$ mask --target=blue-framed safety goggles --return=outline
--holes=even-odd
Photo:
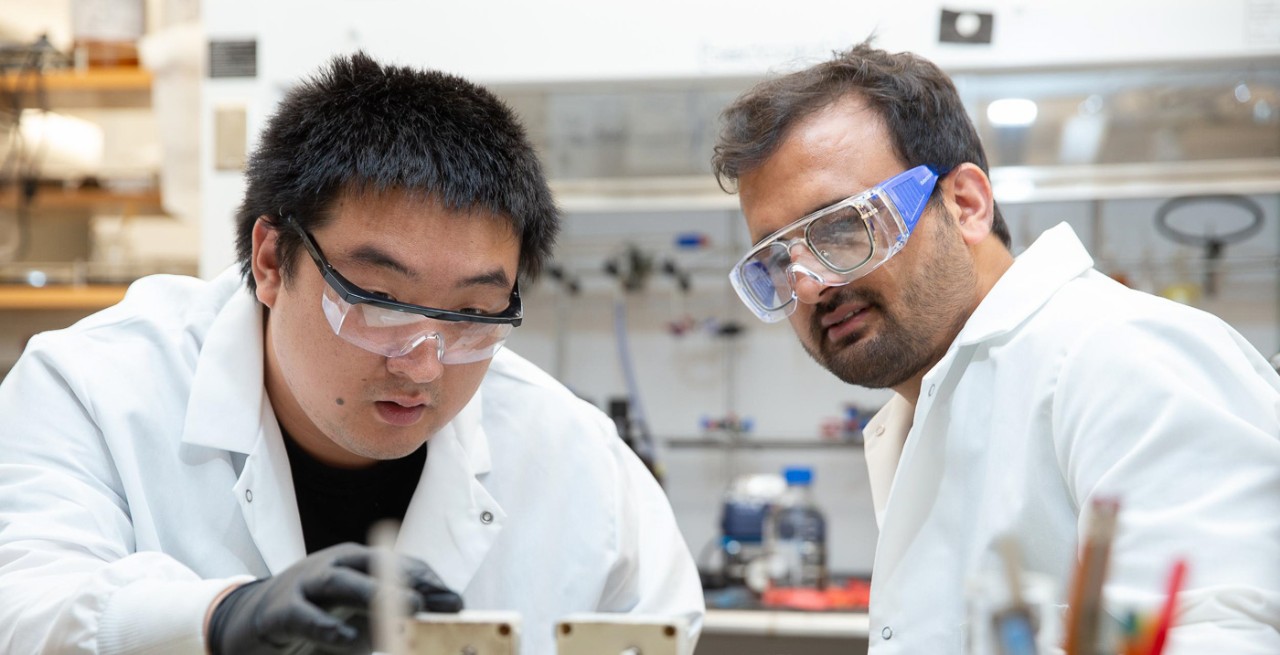
[[[764,322],[779,322],[794,312],[796,304],[795,283],[797,276],[803,275],[825,286],[845,285],[875,270],[903,247],[919,219],[940,176],[929,166],[921,165],[899,174],[873,187],[806,216],[768,236],[751,249],[731,270],[729,277],[735,291],[751,311]]]

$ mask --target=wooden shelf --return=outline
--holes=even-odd
[[[155,215],[164,214],[159,190],[154,188],[137,191],[118,191],[101,188],[67,188],[59,186],[41,186],[36,193],[31,211],[42,212],[57,211],[73,213],[116,213],[124,215]],[[0,186],[0,202],[4,208],[16,207],[18,188],[11,186]]]
[[[133,67],[82,70],[60,69],[45,71],[38,76],[30,72],[13,71],[5,72],[0,77],[4,89],[21,92],[25,98],[24,105],[28,107],[36,106],[34,93],[40,83],[48,93],[50,107],[133,107],[149,105],[152,80],[151,73],[145,69]]]
[[[149,71],[136,67],[100,68],[80,71],[72,69],[58,69],[45,71],[40,76],[46,89],[51,92],[78,91],[103,91],[114,92],[137,91],[149,91],[151,87],[152,77]],[[24,89],[33,88],[37,75],[30,72],[8,71],[3,74],[4,83],[9,89],[18,83],[22,83]]]
[[[0,284],[0,310],[96,310],[105,308],[118,303],[124,296],[128,285],[52,285],[38,288],[25,285]]]

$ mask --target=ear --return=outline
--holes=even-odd
[[[976,245],[991,234],[994,211],[993,192],[989,178],[976,164],[964,163],[956,167],[943,179],[944,197],[948,210],[956,220],[966,245]]]
[[[267,217],[261,216],[255,223],[252,234],[251,268],[256,284],[256,295],[260,302],[269,308],[273,307],[283,284],[278,248],[278,231],[268,222]]]

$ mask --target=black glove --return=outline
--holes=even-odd
[[[287,652],[312,651],[326,653],[369,653],[371,649],[367,613],[378,584],[369,572],[375,557],[392,557],[406,589],[402,589],[403,601],[408,611],[458,612],[462,607],[461,596],[447,589],[431,568],[417,559],[347,542],[314,553],[275,576],[254,581],[232,591],[214,609],[209,623],[208,642],[212,655],[276,655]]]

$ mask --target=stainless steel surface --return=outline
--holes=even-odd
[[[1154,63],[1107,67],[957,72],[952,77],[988,151],[998,201],[1013,203],[1125,198],[1156,198],[1193,193],[1280,193],[1280,58],[1185,64]],[[553,179],[561,206],[572,212],[736,209],[737,197],[722,192],[711,175],[709,159],[719,127],[719,112],[753,81],[725,79],[690,84],[673,81],[499,88],[524,118]],[[991,102],[1006,98],[1023,98],[1036,102],[1036,120],[1022,127],[994,125],[986,114]]]

